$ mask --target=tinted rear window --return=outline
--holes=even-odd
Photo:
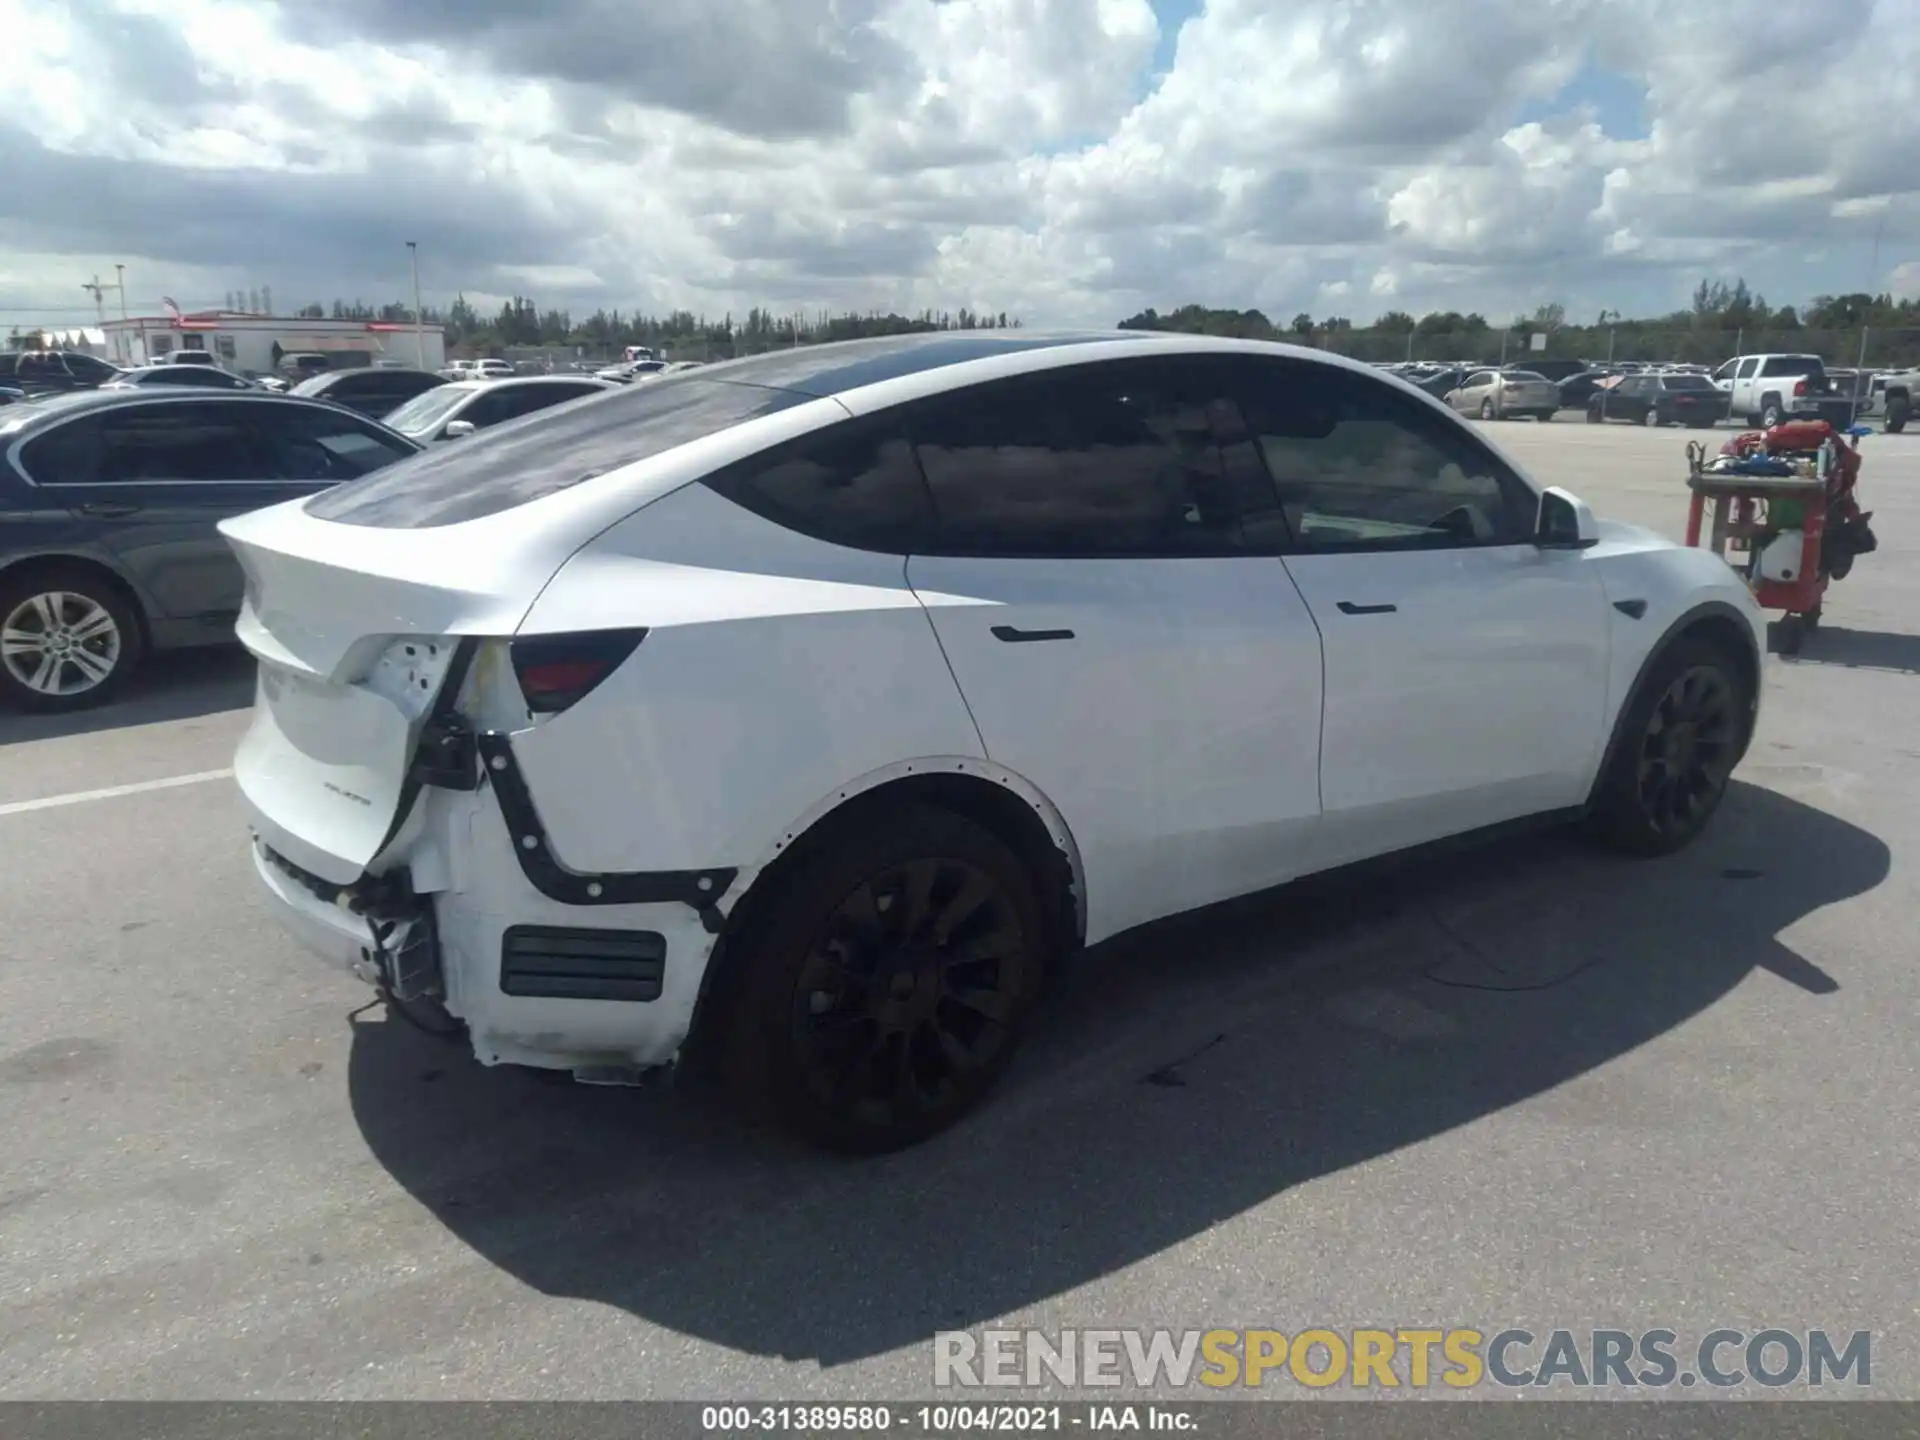
[[[1810,375],[1823,373],[1823,361],[1817,356],[1777,356],[1766,359],[1760,373],[1765,376],[1789,376]]]
[[[809,396],[748,385],[725,384],[694,377],[674,377],[600,395],[589,403],[539,412],[432,450],[314,498],[305,508],[317,519],[400,530],[450,525],[496,514],[558,492],[600,474],[810,400]]]
[[[1687,374],[1664,376],[1663,384],[1668,391],[1712,391],[1716,388],[1708,377]]]

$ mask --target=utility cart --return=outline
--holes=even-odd
[[[1698,441],[1688,444],[1690,505],[1685,543],[1697,547],[1707,529],[1707,548],[1744,573],[1761,607],[1784,612],[1776,633],[1781,651],[1792,655],[1820,620],[1828,584],[1849,574],[1854,558],[1877,547],[1868,524],[1872,513],[1859,511],[1853,491],[1859,468],[1858,440],[1864,426],[1841,433],[1825,422],[1798,422],[1736,437],[1711,461]]]

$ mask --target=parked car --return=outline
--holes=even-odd
[[[221,369],[195,364],[154,364],[126,370],[100,388],[114,390],[155,386],[188,387],[205,389],[257,391],[261,388],[250,380]]]
[[[1685,373],[1624,375],[1615,385],[1596,389],[1585,406],[1589,423],[1600,423],[1610,418],[1649,425],[1683,424],[1691,428],[1712,428],[1724,416],[1725,398],[1708,377]]]
[[[980,1100],[1009,1061],[1047,971],[1071,948],[1176,912],[1481,826],[1581,813],[1612,842],[1641,855],[1678,850],[1706,826],[1755,723],[1765,619],[1743,581],[1717,555],[1595,518],[1574,496],[1540,485],[1447,407],[1360,363],[1283,345],[1137,332],[1078,336],[1014,333],[873,338],[739,359],[522,420],[328,492],[224,524],[251,582],[239,631],[262,665],[255,718],[234,762],[257,874],[277,915],[307,945],[400,998],[434,999],[459,1019],[478,1059],[618,1079],[692,1051],[720,1057],[742,1090],[824,1144],[875,1151],[928,1136]]]
[[[1888,433],[1901,433],[1912,415],[1915,394],[1920,391],[1920,368],[1905,371],[1891,372],[1875,377],[1874,389],[1880,416]]]
[[[86,353],[43,350],[0,352],[0,384],[29,395],[55,394],[94,389],[113,380],[121,373],[117,367]]]
[[[382,366],[362,369],[331,371],[308,378],[292,388],[293,394],[344,405],[376,418],[384,416],[417,396],[448,383],[442,376],[415,369]]]
[[[1575,375],[1589,371],[1593,368],[1590,362],[1579,359],[1540,358],[1527,360],[1525,368],[1528,372],[1539,375],[1558,384]]]
[[[1851,399],[1835,395],[1821,356],[1806,354],[1757,354],[1734,357],[1713,373],[1713,382],[1727,397],[1727,413],[1750,427],[1771,428],[1789,418],[1823,419],[1841,428],[1851,423],[1853,411]]]
[[[594,372],[598,378],[624,384],[663,373],[668,369],[668,362],[657,359],[644,358],[603,368]]]
[[[451,381],[423,392],[386,415],[386,423],[421,444],[460,439],[487,428],[553,406],[620,388],[609,382],[586,376],[544,376],[486,380]]]
[[[514,367],[504,359],[496,358],[484,358],[472,362],[471,373],[474,378],[483,379],[505,378],[514,375]]]
[[[147,651],[231,641],[244,587],[242,570],[215,527],[219,521],[253,508],[311,494],[416,452],[415,443],[338,407],[255,391],[226,394],[182,387],[111,390],[52,397],[0,411],[0,703],[42,711],[72,710],[103,702],[115,694]]]
[[[1562,409],[1585,409],[1588,402],[1597,391],[1617,381],[1621,372],[1610,368],[1596,367],[1572,375],[1559,382],[1560,404]]]
[[[215,367],[219,365],[218,359],[210,352],[202,348],[192,347],[172,352],[154,362],[161,364]]]
[[[1490,420],[1511,418],[1530,414],[1540,421],[1550,421],[1560,407],[1560,391],[1556,384],[1533,371],[1483,369],[1470,374],[1444,398],[1451,407]]]

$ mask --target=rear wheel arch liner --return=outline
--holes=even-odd
[[[1080,848],[1063,815],[1042,790],[1020,774],[990,760],[976,756],[937,755],[896,762],[865,772],[824,794],[791,821],[740,874],[742,882],[736,901],[747,894],[761,875],[795,845],[846,806],[886,786],[904,780],[935,776],[965,776],[1006,790],[1032,810],[1067,864],[1074,903],[1076,936],[1085,936],[1088,908],[1087,881]]]

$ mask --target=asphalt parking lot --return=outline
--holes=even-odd
[[[1920,436],[1868,439],[1862,488],[1882,546],[1829,594],[1825,624],[1796,659],[1771,658],[1761,733],[1708,840],[1665,863],[1624,863],[1557,836],[1499,845],[1401,872],[1259,898],[1124,938],[1088,957],[995,1104],[951,1135],[878,1163],[834,1161],[739,1127],[709,1105],[663,1089],[603,1091],[475,1065],[465,1052],[363,1007],[368,993],[298,954],[255,902],[228,766],[250,693],[243,659],[219,652],[175,663],[120,706],[69,723],[0,716],[0,1397],[899,1398],[929,1393],[933,1332],[999,1323],[1043,1326],[1621,1328],[1873,1331],[1872,1396],[1920,1398],[1920,1047],[1920,867]],[[1614,516],[1681,532],[1685,431],[1591,426],[1561,420],[1488,427],[1540,476]]]

